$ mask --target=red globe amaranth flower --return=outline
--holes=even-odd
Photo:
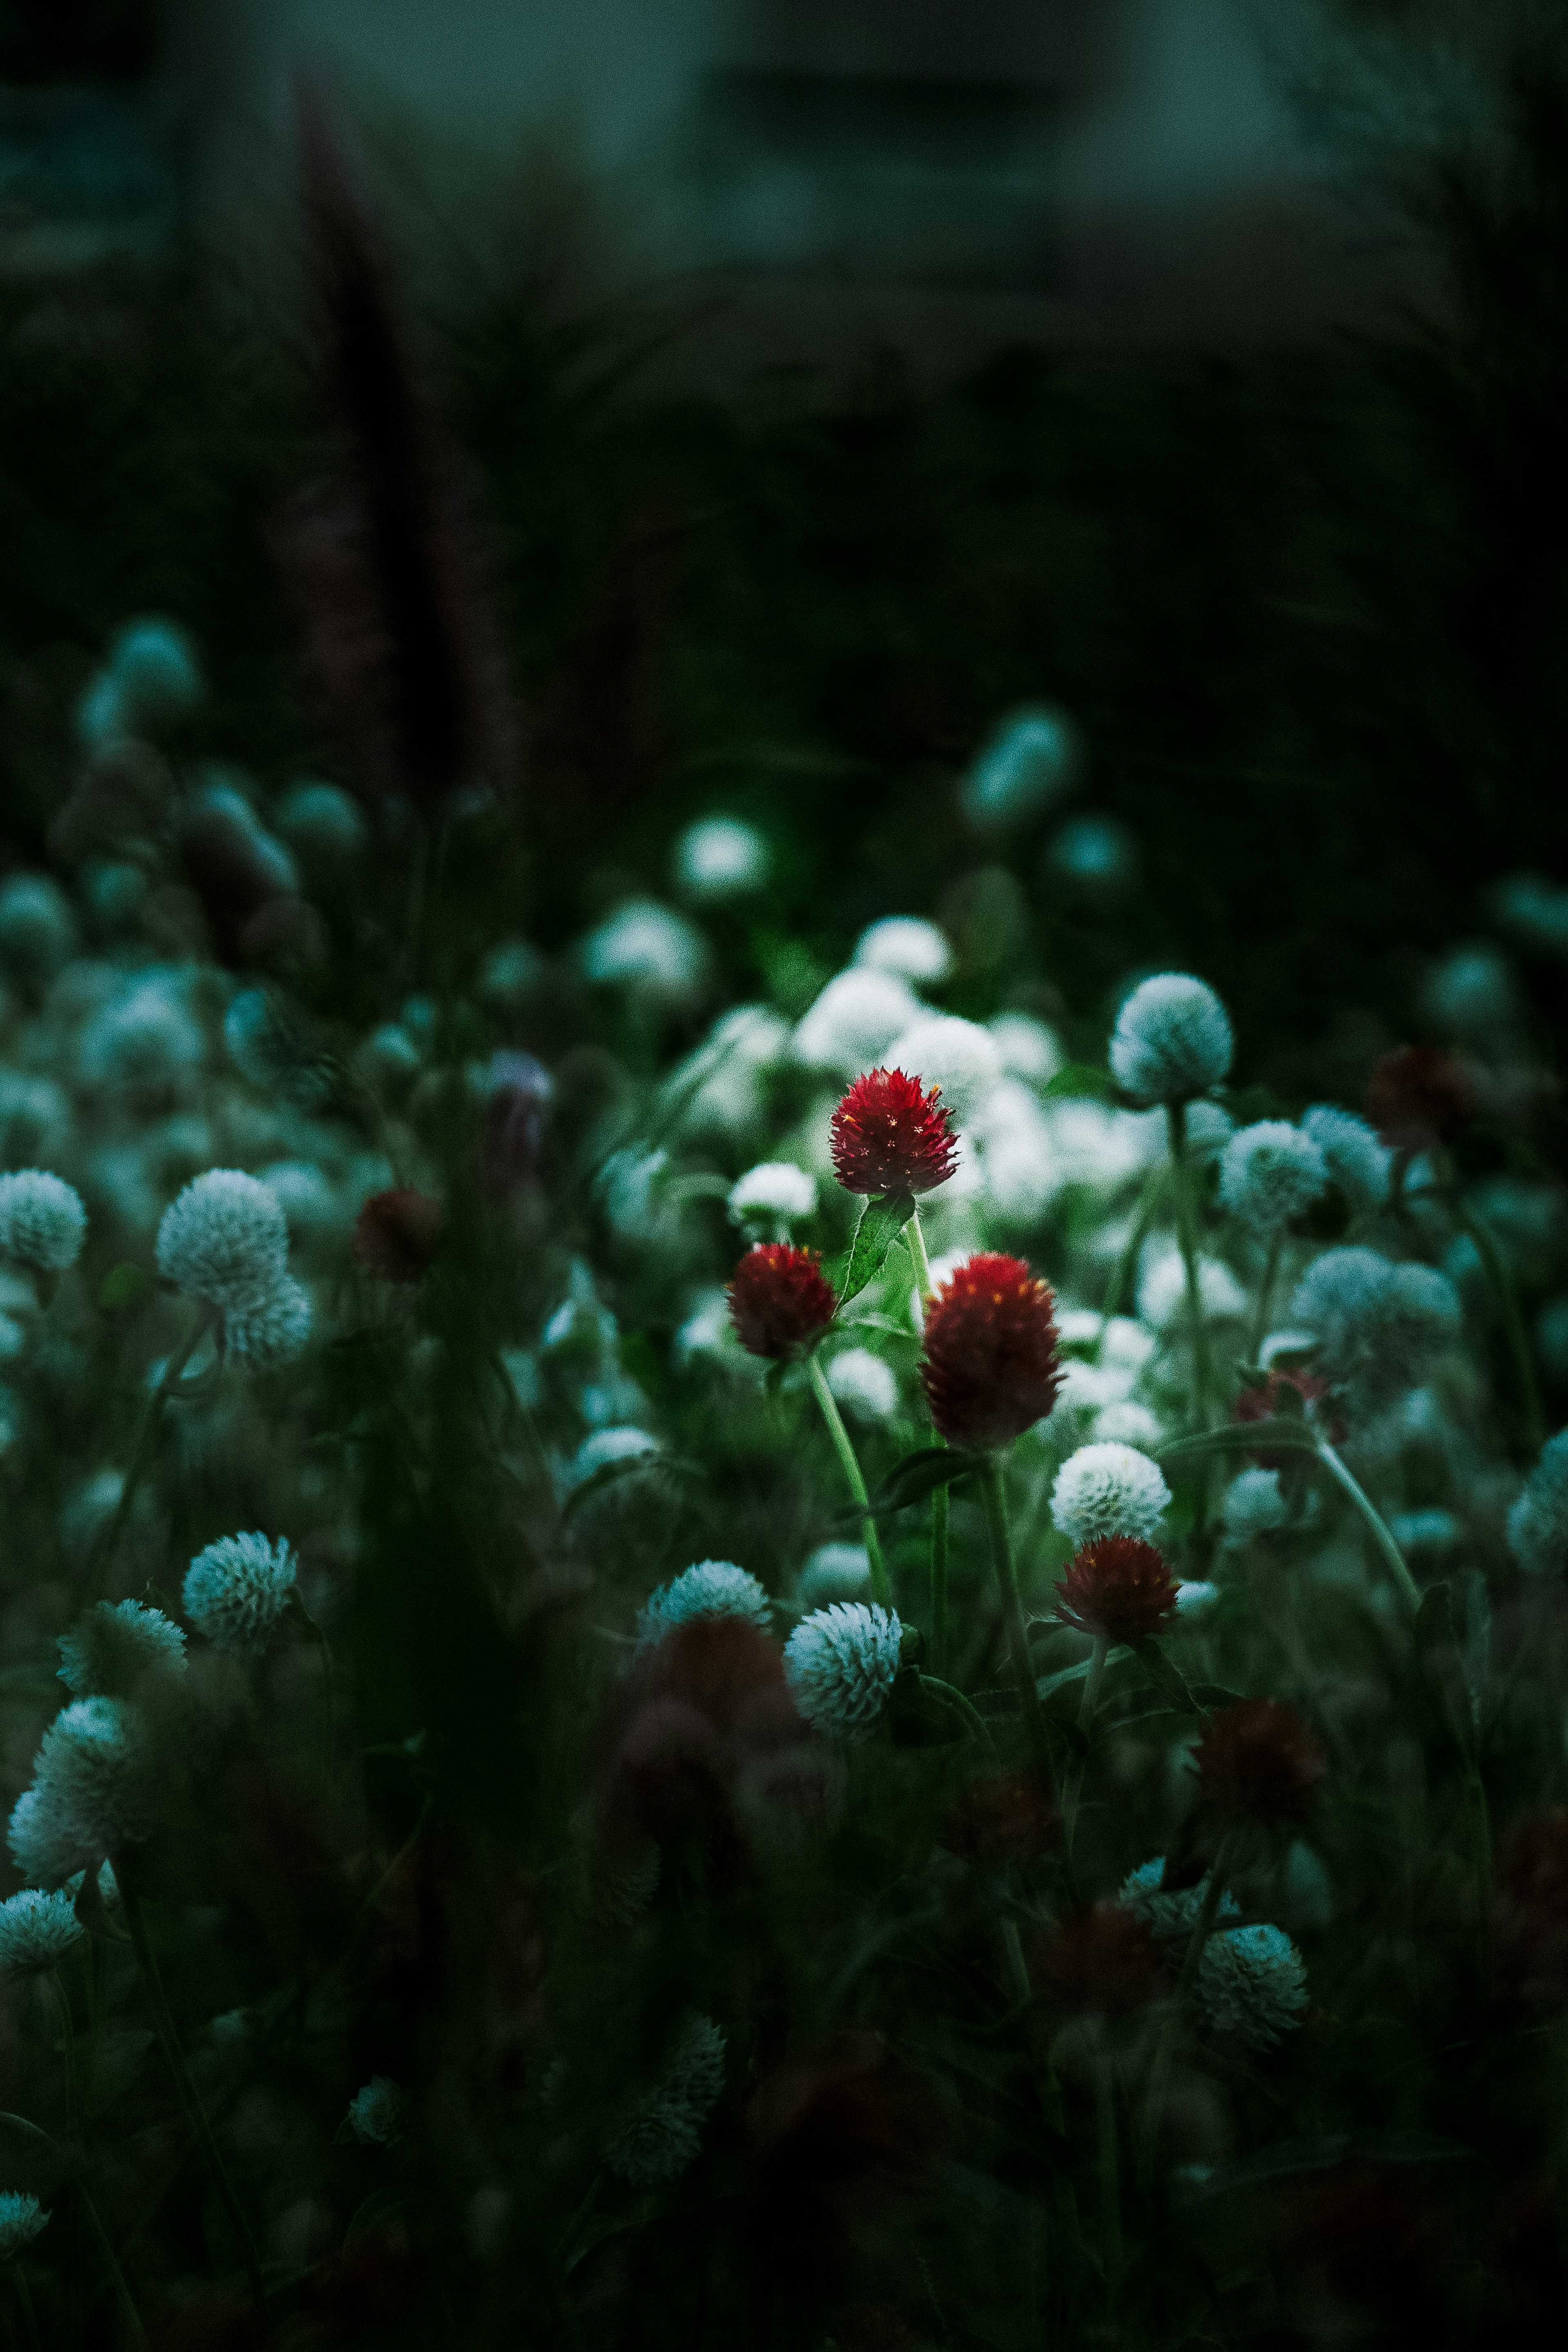
[[[1499,1977],[1529,2005],[1539,2008],[1568,2002],[1568,1810],[1558,1809],[1520,1824],[1509,1836],[1499,1857],[1493,1921]]]
[[[939,1087],[924,1091],[921,1081],[900,1071],[879,1068],[859,1077],[840,1101],[831,1121],[831,1149],[837,1180],[850,1192],[868,1195],[929,1192],[951,1178],[957,1163],[957,1139],[952,1129],[952,1114],[939,1104]]]
[[[996,1253],[977,1253],[956,1269],[928,1307],[921,1380],[937,1431],[952,1444],[991,1449],[1005,1444],[1051,1411],[1061,1382],[1052,1289],[1022,1259]]]
[[[356,1221],[352,1242],[353,1254],[364,1269],[380,1279],[404,1285],[418,1284],[428,1271],[437,1247],[444,1220],[442,1203],[410,1186],[375,1193],[365,1202]]]
[[[1078,2012],[1118,2017],[1148,2003],[1163,1987],[1159,1948],[1151,1929],[1133,1911],[1115,1902],[1104,1901],[1070,1916],[1040,1937],[1033,1950],[1033,1971],[1045,1990],[1060,2004]]]
[[[969,1783],[951,1806],[938,1828],[938,1841],[947,1852],[969,1859],[1024,1860],[1036,1858],[1061,1843],[1061,1822],[1049,1792],[1036,1776],[1021,1770],[992,1774]]]
[[[820,1253],[808,1248],[776,1244],[756,1245],[739,1262],[729,1287],[730,1311],[735,1331],[748,1351],[763,1358],[781,1359],[826,1330],[837,1312],[837,1298],[820,1270]]]
[[[1290,1820],[1305,1818],[1315,1788],[1327,1770],[1326,1759],[1304,1721],[1289,1705],[1273,1699],[1248,1697],[1211,1717],[1198,1743],[1195,1758],[1201,1795],[1226,1813],[1260,1819]]]
[[[1077,1553],[1060,1580],[1054,1614],[1061,1622],[1112,1643],[1134,1643],[1163,1630],[1176,1612],[1176,1589],[1165,1560],[1152,1546],[1137,1538],[1113,1536],[1090,1543]]]
[[[1365,1113],[1386,1146],[1420,1151],[1454,1139],[1470,1121],[1479,1107],[1475,1074],[1458,1055],[1434,1047],[1406,1046],[1384,1055],[1373,1068],[1365,1091]]]
[[[1331,1384],[1325,1377],[1295,1369],[1280,1369],[1269,1371],[1260,1384],[1242,1391],[1237,1400],[1233,1419],[1242,1424],[1280,1417],[1282,1399],[1291,1392],[1308,1408],[1320,1406],[1331,1391]],[[1252,1458],[1260,1468],[1278,1470],[1287,1468],[1293,1457],[1289,1448],[1262,1446],[1255,1450]],[[1343,1423],[1335,1418],[1326,1428],[1331,1442],[1338,1444],[1344,1435]]]

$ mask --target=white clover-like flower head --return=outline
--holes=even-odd
[[[638,1651],[651,1649],[675,1627],[696,1619],[722,1616],[736,1617],[766,1633],[772,1627],[772,1605],[764,1588],[753,1575],[730,1561],[708,1560],[693,1565],[653,1593],[638,1616]]]
[[[863,1601],[870,1591],[870,1563],[865,1545],[834,1541],[818,1547],[806,1559],[797,1580],[796,1597],[803,1611],[821,1610],[833,1602]]]
[[[1224,1497],[1223,1515],[1226,1543],[1238,1549],[1258,1538],[1277,1532],[1288,1525],[1291,1514],[1281,1490],[1278,1470],[1254,1467],[1243,1471],[1232,1483]]]
[[[928,1088],[934,1084],[942,1089],[941,1099],[961,1127],[973,1118],[1003,1079],[1001,1051],[994,1039],[984,1026],[953,1015],[931,1013],[920,1015],[890,1043],[885,1057],[889,1066],[920,1077]]]
[[[258,1652],[267,1645],[281,1621],[297,1581],[297,1562],[287,1540],[272,1540],[258,1531],[222,1538],[205,1547],[190,1563],[181,1595],[185,1613],[198,1632],[218,1649],[239,1654]]]
[[[1151,1540],[1170,1498],[1170,1491],[1158,1465],[1129,1444],[1099,1441],[1076,1450],[1059,1467],[1050,1499],[1053,1523],[1078,1547],[1114,1535]]]
[[[68,1705],[47,1727],[34,1762],[34,1780],[13,1810],[8,1833],[12,1854],[29,1883],[47,1887],[59,1886],[83,1868],[94,1870],[125,1842],[145,1836],[149,1820],[144,1754],[136,1712],[124,1700],[94,1696]]]
[[[1103,895],[1115,893],[1129,885],[1136,874],[1138,860],[1136,838],[1128,827],[1114,818],[1090,814],[1069,820],[1057,834],[1047,853],[1051,869],[1085,891]]]
[[[610,1464],[639,1460],[656,1456],[660,1451],[657,1438],[641,1425],[628,1424],[608,1427],[592,1432],[575,1451],[567,1474],[567,1486],[574,1489]]]
[[[784,1673],[801,1712],[815,1728],[829,1736],[852,1739],[868,1735],[879,1721],[900,1667],[902,1627],[897,1614],[874,1604],[840,1602],[815,1611],[796,1624],[784,1652]]]
[[[581,950],[583,968],[593,982],[623,987],[655,1003],[676,1004],[688,1002],[700,992],[708,972],[708,949],[700,933],[681,915],[654,900],[639,899],[625,903],[584,940]]]
[[[358,2091],[349,2104],[346,2118],[355,2137],[363,2144],[384,2145],[392,2141],[401,2130],[405,2113],[405,2100],[401,2088],[394,2079],[378,2074]]]
[[[57,1672],[75,1696],[131,1697],[145,1675],[184,1672],[187,1663],[184,1632],[158,1609],[128,1598],[117,1603],[99,1601],[85,1612],[71,1633],[58,1638],[61,1664]]]
[[[80,1255],[87,1231],[87,1214],[76,1189],[52,1172],[29,1169],[0,1175],[0,1248],[22,1264],[42,1272],[59,1273],[73,1265]]]
[[[892,1039],[907,1029],[921,1010],[917,1000],[901,978],[873,967],[853,966],[831,979],[796,1025],[791,1048],[795,1058],[810,1068],[848,1077],[883,1064]]]
[[[271,1370],[296,1360],[309,1343],[312,1324],[312,1310],[309,1293],[298,1280],[285,1274],[255,1303],[243,1308],[230,1308],[225,1318],[226,1353],[236,1361],[254,1370]]]
[[[874,923],[863,932],[854,950],[854,965],[888,971],[914,986],[940,983],[949,976],[952,967],[952,950],[945,934],[932,922],[915,917],[888,917]]]
[[[1234,1118],[1217,1103],[1200,1097],[1188,1104],[1185,1124],[1185,1141],[1189,1155],[1196,1164],[1206,1167],[1221,1160],[1237,1130]]]
[[[731,1220],[739,1225],[750,1218],[787,1224],[814,1214],[818,1201],[816,1178],[794,1162],[770,1161],[757,1165],[738,1179],[727,1196]]]
[[[1369,1211],[1381,1207],[1387,1199],[1393,1155],[1370,1126],[1359,1117],[1334,1105],[1311,1106],[1301,1117],[1301,1130],[1320,1148],[1331,1180],[1337,1184],[1353,1211]]]
[[[1168,1893],[1162,1890],[1166,1857],[1159,1855],[1131,1872],[1122,1883],[1116,1900],[1136,1913],[1158,1937],[1170,1938],[1189,1935],[1195,1927],[1209,1887],[1209,1878],[1206,1874],[1194,1886]],[[1234,1895],[1227,1890],[1221,1895],[1215,1916],[1220,1918],[1240,1918],[1240,1906]]]
[[[1138,1309],[1143,1320],[1160,1331],[1184,1323],[1187,1313],[1186,1271],[1178,1250],[1152,1249],[1139,1276]],[[1221,1260],[1204,1255],[1197,1261],[1199,1304],[1205,1321],[1239,1318],[1247,1312],[1247,1294],[1229,1267]]]
[[[1210,986],[1191,974],[1163,973],[1147,979],[1132,991],[1120,1009],[1110,1049],[1110,1068],[1118,1083],[1133,1100],[1143,1105],[1182,1102],[1207,1092],[1226,1077],[1234,1054],[1231,1026],[1225,1006]]]
[[[1284,2033],[1300,2026],[1309,2003],[1304,1961],[1285,1931],[1272,1925],[1255,1925],[1223,1930],[1207,1938],[1198,1967],[1198,1994],[1212,2025],[1259,2050],[1274,2047]]]
[[[985,1024],[999,1051],[1005,1074],[1038,1088],[1047,1085],[1063,1066],[1065,1057],[1058,1039],[1046,1024],[1026,1013],[1007,1012],[996,1015]]]
[[[1076,731],[1061,711],[1045,705],[1024,708],[1007,717],[980,753],[961,788],[961,806],[970,824],[982,831],[997,831],[1026,823],[1042,813],[1071,782],[1079,761]]]
[[[165,970],[138,972],[90,1017],[82,1031],[77,1051],[81,1076],[90,1085],[118,1091],[173,1087],[200,1070],[206,1056],[206,1039],[189,1008],[181,974]]]
[[[0,961],[14,971],[40,979],[55,971],[70,958],[77,947],[77,929],[69,902],[57,883],[44,875],[15,874],[0,885]]]
[[[1520,1016],[1519,992],[1511,962],[1498,948],[1488,942],[1473,942],[1455,949],[1428,973],[1422,993],[1424,1008],[1432,1024],[1450,1037],[1482,1042],[1509,1028]]]
[[[1272,1241],[1290,1221],[1305,1213],[1324,1192],[1329,1180],[1326,1160],[1318,1144],[1303,1131],[1284,1121],[1263,1120],[1237,1131],[1226,1145],[1220,1161],[1220,1197],[1226,1206],[1264,1240]]]
[[[701,2133],[723,2088],[726,2041],[721,2031],[710,2017],[692,2015],[680,2029],[658,2084],[624,2109],[604,2151],[609,2168],[633,2187],[664,2187],[681,2177],[700,2152]]]
[[[717,816],[700,821],[686,829],[677,844],[674,864],[678,885],[689,898],[720,903],[758,890],[767,882],[772,864],[767,840],[755,827],[734,818]]]
[[[144,615],[124,625],[110,647],[106,667],[124,696],[132,717],[145,724],[163,721],[189,711],[202,701],[204,688],[198,658],[189,635],[174,622],[162,615]]]
[[[1508,1545],[1517,1562],[1528,1574],[1538,1575],[1559,1573],[1568,1567],[1568,1429],[1548,1440],[1508,1518]]]
[[[826,1376],[830,1393],[852,1418],[869,1424],[889,1421],[898,1410],[899,1393],[897,1379],[889,1364],[868,1349],[858,1348],[840,1351],[826,1364]]]
[[[54,1969],[82,1937],[83,1930],[76,1915],[74,1895],[68,1886],[48,1891],[28,1886],[0,1904],[0,1975]]]
[[[1458,1339],[1461,1323],[1460,1303],[1451,1282],[1433,1268],[1412,1263],[1394,1265],[1370,1249],[1352,1247],[1328,1251],[1310,1266],[1293,1297],[1291,1316],[1316,1341],[1320,1365],[1359,1418],[1369,1418],[1421,1381],[1436,1360]]]
[[[0,2191],[0,2263],[11,2260],[37,2238],[51,2219],[49,2211],[42,2207],[37,2197],[26,2192]]]
[[[317,866],[344,866],[362,854],[369,839],[369,827],[359,803],[343,789],[324,782],[303,780],[289,787],[277,811],[278,830],[304,860]]]
[[[289,1232],[283,1209],[272,1192],[256,1178],[237,1170],[214,1169],[194,1179],[167,1208],[159,1225],[155,1253],[160,1272],[179,1287],[240,1317],[256,1310],[279,1286],[285,1275]]]

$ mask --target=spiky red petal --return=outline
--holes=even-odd
[[[1061,1382],[1052,1289],[1023,1260],[998,1253],[978,1253],[956,1269],[928,1307],[921,1381],[935,1427],[951,1444],[989,1449],[1006,1444],[1051,1411]]]
[[[814,1339],[831,1323],[837,1309],[835,1295],[820,1271],[820,1253],[787,1244],[758,1244],[739,1262],[728,1289],[732,1324],[744,1348],[757,1356],[777,1360]]]
[[[837,1181],[849,1192],[870,1196],[889,1192],[926,1193],[949,1180],[957,1165],[957,1139],[952,1129],[952,1114],[939,1104],[940,1087],[925,1090],[920,1078],[898,1070],[878,1068],[858,1078],[841,1100],[831,1120],[831,1148]]]
[[[1176,1612],[1176,1589],[1164,1559],[1152,1545],[1133,1538],[1112,1536],[1087,1545],[1074,1557],[1058,1585],[1055,1613],[1059,1621],[1113,1643],[1132,1643],[1163,1631]]]

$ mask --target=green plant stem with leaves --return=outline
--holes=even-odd
[[[1146,2180],[1151,2174],[1156,2151],[1166,2084],[1177,2039],[1183,2031],[1185,2003],[1236,1863],[1238,1843],[1237,1832],[1231,1830],[1223,1836],[1209,1872],[1203,1899],[1173,1990],[1169,2020],[1157,2043],[1147,2085],[1140,2170]]]
[[[1184,1272],[1192,1360],[1191,1406],[1194,1431],[1202,1431],[1206,1422],[1209,1388],[1207,1332],[1203,1308],[1196,1230],[1196,1210],[1193,1164],[1186,1141],[1186,1107],[1184,1101],[1166,1105],[1169,1151],[1176,1198],[1178,1241]]]
[[[1089,1668],[1082,1693],[1078,1716],[1078,1729],[1086,1748],[1100,1695],[1110,1646],[1107,1636],[1094,1636]],[[1079,1754],[1073,1761],[1067,1779],[1062,1802],[1064,1847],[1069,1871],[1072,1864],[1073,1844],[1087,1763],[1086,1754]]]
[[[1247,1362],[1258,1365],[1268,1333],[1269,1312],[1282,1250],[1284,1235],[1282,1230],[1272,1236],[1268,1245],[1248,1335],[1247,1356]]]
[[[216,1309],[204,1302],[195,1314],[182,1341],[169,1360],[145,1409],[133,1454],[115,1508],[90,1552],[84,1583],[89,1595],[95,1591],[112,1562],[141,1486],[154,1460],[163,1413],[194,1352],[216,1318]]]
[[[1031,1761],[1039,1778],[1048,1786],[1051,1780],[1049,1745],[1028,1647],[1027,1635],[1011,1541],[1001,1462],[995,1455],[987,1456],[977,1473]]]
[[[1163,1167],[1152,1171],[1145,1181],[1131,1229],[1112,1272],[1102,1306],[1100,1328],[1094,1350],[1097,1362],[1101,1359],[1108,1328],[1133,1290],[1139,1258],[1165,1192],[1170,1171]]]
[[[837,1402],[830,1391],[817,1355],[814,1353],[805,1359],[810,1381],[845,1474],[853,1498],[862,1513],[862,1526],[870,1570],[873,1601],[885,1609],[891,1606],[890,1587],[864,1478]]]
[[[1386,1522],[1325,1434],[1306,1420],[1279,1418],[1269,1422],[1225,1425],[1177,1441],[1163,1449],[1157,1458],[1163,1465],[1230,1451],[1256,1452],[1265,1448],[1283,1448],[1313,1455],[1352,1502],[1413,1612],[1419,1610],[1422,1594]]]
[[[938,1674],[945,1673],[949,1657],[949,1496],[945,1484],[933,1488],[931,1496],[931,1649],[933,1666]],[[925,1302],[935,1294],[918,1204],[904,1229],[917,1276],[922,1326]],[[933,1433],[933,1442],[939,1445],[945,1442],[939,1432]]]

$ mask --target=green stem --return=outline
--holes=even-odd
[[[1494,1238],[1487,1225],[1463,1204],[1455,1192],[1445,1194],[1456,1223],[1474,1244],[1488,1283],[1501,1315],[1517,1376],[1531,1450],[1538,1454],[1545,1442],[1544,1415],[1530,1344],[1512,1280]]]
[[[142,1485],[154,1459],[164,1410],[192,1354],[216,1318],[215,1308],[204,1302],[195,1316],[181,1345],[169,1359],[163,1373],[146,1407],[132,1461],[113,1514],[96,1541],[89,1555],[85,1580],[87,1591],[92,1592],[111,1563]]]
[[[1119,2291],[1123,2267],[1119,2151],[1113,2082],[1110,2062],[1103,2053],[1097,2053],[1094,2063],[1095,2105],[1106,2279],[1109,2296],[1113,2302]]]
[[[1052,1784],[1048,1742],[1035,1679],[1010,1536],[1000,1461],[994,1455],[986,1457],[979,1479],[989,1538],[1022,1709],[1026,1734],[1033,1765],[1046,1788]]]
[[[73,2025],[68,1998],[57,1967],[46,1972],[59,2016],[66,2097],[66,2140],[80,2163],[80,2108]],[[74,2334],[79,2320],[78,2299],[79,2273],[73,2221],[71,2247],[68,2265],[68,2288],[70,2326]]]
[[[1080,1701],[1078,1720],[1079,1731],[1087,1738],[1100,1698],[1110,1645],[1106,1636],[1094,1636],[1089,1665]],[[1073,1843],[1087,1761],[1081,1756],[1073,1761],[1064,1790],[1063,1808],[1064,1843],[1069,1869],[1072,1862]]]
[[[1467,1763],[1466,1781],[1476,1816],[1476,1861],[1479,1886],[1478,1937],[1478,1975],[1484,1988],[1489,1976],[1493,1861],[1489,1801],[1479,1765],[1472,1759]]]
[[[872,1595],[876,1602],[887,1610],[891,1606],[890,1588],[863,1475],[841,1415],[828,1387],[818,1358],[815,1353],[806,1359],[809,1380],[841,1463],[852,1496],[863,1513],[862,1527],[870,1569]]]
[[[41,2344],[35,2308],[22,2263],[18,2259],[13,2263],[12,2273],[17,2301],[22,2312],[25,2333],[30,2352],[40,2352]]]
[[[1033,2000],[1033,1989],[1016,1924],[1012,1917],[1004,1916],[1000,1923],[1000,1937],[1003,1948],[1005,1970],[1015,1999],[1022,2007]]]
[[[1193,1982],[1233,1866],[1237,1833],[1234,1829],[1223,1837],[1209,1874],[1201,1906],[1173,1988],[1169,2021],[1158,2042],[1150,2074],[1142,2130],[1140,2171],[1147,2181],[1157,2152],[1159,2126],[1174,2045],[1182,2028],[1184,1999]]]
[[[1186,1104],[1178,1102],[1166,1105],[1170,1158],[1175,1183],[1179,1244],[1184,1270],[1192,1353],[1192,1408],[1194,1430],[1204,1430],[1207,1421],[1208,1366],[1207,1335],[1202,1303],[1196,1234],[1195,1204],[1192,1166],[1186,1145]]]
[[[961,1717],[973,1735],[993,1748],[994,1745],[990,1728],[968,1698],[954,1686],[935,1675],[921,1671],[921,1681],[922,1687],[935,1692],[941,1701],[949,1706]]]
[[[1248,1339],[1247,1360],[1253,1365],[1258,1363],[1264,1340],[1267,1337],[1270,1305],[1283,1244],[1283,1230],[1274,1234],[1268,1244]]]
[[[89,2228],[97,2241],[112,2290],[120,2307],[127,2337],[138,2352],[143,2352],[148,2341],[145,2329],[108,2232],[84,2179],[78,2178],[78,2190]]]
[[[949,1495],[945,1485],[933,1488],[931,1497],[931,1650],[933,1665],[939,1674],[946,1672],[949,1657]],[[934,1296],[930,1263],[917,1204],[904,1230],[917,1274],[922,1324],[925,1300]],[[935,1444],[944,1444],[940,1432],[932,1432]]]
[[[122,1906],[158,2035],[186,2117],[208,2163],[214,2185],[235,2229],[258,2317],[265,2333],[268,2321],[267,2296],[258,2255],[246,2215],[234,2189],[187,2062],[165,1996],[139,1896],[127,1883],[123,1872],[116,1870],[121,1884]]]
[[[1329,1440],[1320,1433],[1315,1433],[1316,1449],[1321,1462],[1356,1507],[1413,1612],[1420,1609],[1422,1595],[1385,1521]]]
[[[1118,1259],[1106,1293],[1095,1353],[1097,1362],[1102,1354],[1106,1332],[1110,1320],[1120,1313],[1123,1301],[1132,1287],[1139,1258],[1166,1185],[1168,1171],[1156,1168],[1147,1178],[1129,1236]]]

